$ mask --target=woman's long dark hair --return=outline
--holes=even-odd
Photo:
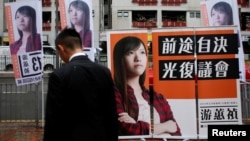
[[[216,10],[214,11],[219,11],[225,13],[228,17],[228,25],[233,25],[233,15],[232,8],[228,3],[224,2],[219,2],[215,4],[212,9]]]
[[[142,43],[146,51],[146,49],[145,46],[142,41],[142,40],[136,37],[132,36],[127,36],[118,41],[114,47],[113,57],[114,65],[114,82],[116,86],[119,90],[121,94],[123,101],[124,110],[129,113],[132,117],[134,117],[134,113],[131,102],[128,100],[127,89],[127,83],[126,79],[127,75],[125,70],[126,66],[125,65],[124,58],[127,53],[132,50],[138,49]],[[145,70],[141,76],[140,75],[139,82],[140,86],[143,88],[146,75],[146,74]]]
[[[89,29],[90,31],[90,11],[89,7],[87,3],[81,0],[74,0],[76,1],[72,1],[69,6],[70,8],[71,6],[77,9],[79,9],[83,12],[85,17],[83,19],[84,25],[83,29],[83,33],[82,34],[84,35],[80,35],[82,38],[83,39],[85,38],[85,34],[88,33]],[[71,25],[74,29],[74,26],[71,22]],[[83,41],[84,43],[84,40]]]
[[[36,13],[35,9],[29,6],[25,6],[27,5],[23,6],[22,6],[17,9],[15,16],[16,18],[17,13],[19,13],[26,16],[30,18],[29,26],[29,30],[31,33],[31,41],[33,42],[32,45],[33,48],[35,44],[35,40],[34,39],[37,33],[36,17]],[[20,36],[20,39],[18,40],[21,40],[23,36],[23,35],[22,31],[18,29],[18,32]]]

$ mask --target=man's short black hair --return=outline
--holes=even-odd
[[[72,49],[76,47],[81,47],[82,49],[82,43],[81,38],[78,32],[73,28],[67,28],[67,27],[63,29],[57,36],[55,42],[56,48],[60,43],[60,45],[64,45],[66,47],[70,49]]]

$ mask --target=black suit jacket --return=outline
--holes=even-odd
[[[46,101],[45,123],[44,132],[44,141],[118,141],[118,129],[117,125],[118,121],[118,116],[116,112],[116,107],[114,93],[114,86],[110,71],[108,68],[89,60],[87,56],[76,56],[68,63],[61,68],[51,73],[48,85],[48,91]]]

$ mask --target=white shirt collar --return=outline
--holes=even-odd
[[[69,60],[69,61],[73,60],[71,59],[77,56],[83,56],[87,55],[83,52],[78,52],[80,53],[76,53],[71,56]]]

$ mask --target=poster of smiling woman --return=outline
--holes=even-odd
[[[42,10],[41,1],[37,0],[28,0],[28,1],[5,3],[5,10],[8,28],[8,32],[10,47],[11,57],[13,65],[15,80],[16,78],[16,84],[17,86],[34,83],[40,82],[42,80],[43,68],[43,56],[41,39],[42,27]]]

